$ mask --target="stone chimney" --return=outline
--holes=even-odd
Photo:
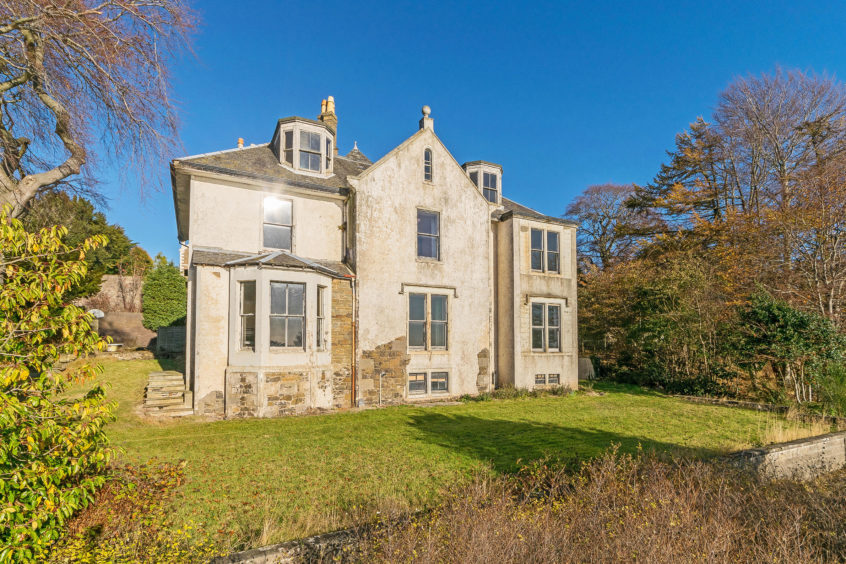
[[[333,95],[321,101],[321,112],[317,120],[323,122],[331,128],[334,134],[334,152],[336,156],[338,153],[338,135],[337,133],[338,119],[335,113],[335,103]]]
[[[237,141],[237,147],[239,148],[243,148],[244,144],[244,139],[242,138],[238,138]]]
[[[428,129],[433,131],[433,119],[429,117],[431,112],[431,108],[427,105],[424,105],[421,110],[423,115],[419,122],[419,129]]]

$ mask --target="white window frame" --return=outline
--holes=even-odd
[[[494,204],[498,202],[499,191],[498,187],[499,183],[498,179],[499,175],[493,172],[482,171],[482,191],[483,195],[487,201]],[[492,178],[495,185],[493,188],[486,185],[487,178]],[[493,201],[488,196],[488,192],[493,192]]]
[[[409,292],[407,303],[407,346],[410,351],[445,351],[449,350],[449,312],[450,302],[448,294],[437,292],[421,292]],[[411,301],[413,296],[423,296],[424,302],[424,319],[411,319]],[[434,320],[432,314],[433,296],[441,297],[445,300],[444,311],[444,320]],[[411,328],[411,323],[423,325],[423,345],[412,345],[410,340]],[[444,326],[444,345],[432,345],[432,339],[433,332],[431,327],[436,324]]]
[[[542,301],[531,301],[529,314],[530,316],[530,343],[532,351],[541,353],[552,352],[562,352],[561,333],[561,320],[562,304]],[[542,324],[539,325],[535,324],[534,313],[535,306],[542,306],[543,316]],[[558,312],[558,325],[550,325],[549,321],[550,317],[549,312],[551,308],[557,308]],[[551,331],[557,331],[558,348],[549,348],[549,336]],[[538,330],[542,331],[542,347],[539,348],[535,346],[534,333]]]
[[[557,274],[561,274],[561,232],[557,230],[551,230],[532,227],[529,232],[529,249],[530,247],[529,265],[532,272]],[[533,232],[537,232],[541,234],[541,247],[537,248],[533,246]],[[549,239],[550,235],[554,235],[557,240],[557,251],[553,251],[549,250]],[[541,268],[535,268],[534,263],[534,259],[535,253],[540,253],[541,263]],[[555,256],[557,260],[557,269],[552,269],[548,268],[551,256]]]
[[[316,348],[320,351],[325,351],[327,348],[325,333],[325,306],[326,286],[318,285],[316,293]]]
[[[417,208],[415,217],[416,225],[419,225],[420,213],[434,214],[437,220],[437,234],[423,233],[419,232],[419,227],[416,227],[416,236],[415,240],[416,254],[416,258],[419,260],[440,262],[442,254],[441,251],[441,236],[442,232],[441,219],[441,212],[423,208]],[[431,257],[420,254],[420,246],[419,241],[421,236],[435,239],[436,246],[436,257]]]
[[[242,280],[238,282],[239,294],[238,293],[239,312],[239,349],[245,351],[255,351],[257,346],[256,339],[257,335],[256,328],[256,311],[258,308],[258,286],[256,280]],[[244,313],[244,289],[247,284],[251,284],[253,288],[253,311],[250,313]],[[245,318],[252,318],[253,322],[253,326],[252,345],[246,344],[246,325]]]
[[[308,330],[307,319],[308,314],[307,299],[308,295],[306,282],[298,282],[278,280],[271,280],[268,284],[268,300],[267,313],[269,318],[267,342],[270,350],[306,350]],[[286,310],[285,314],[277,313],[273,313],[273,307],[272,286],[275,284],[282,284],[286,285],[286,296],[285,300]],[[281,318],[286,320],[285,325],[285,345],[272,345],[270,334],[271,334],[270,323],[273,318]],[[288,320],[292,318],[302,319],[302,345],[292,345],[288,344],[288,330],[287,332]],[[289,296],[289,286],[302,286],[302,314],[289,314],[289,308],[290,299]]]
[[[293,200],[272,195],[269,195],[264,197],[262,204],[262,248],[267,249],[276,249],[285,250],[289,252],[293,252],[294,244],[294,213],[295,213]],[[287,202],[291,208],[291,214],[290,224],[278,223],[267,221],[266,210],[268,200],[274,200],[282,202]],[[289,228],[290,234],[290,248],[278,247],[272,247],[267,245],[265,240],[264,227],[267,225],[277,227]]]

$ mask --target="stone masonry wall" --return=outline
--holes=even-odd
[[[745,450],[734,454],[729,457],[735,464],[758,473],[766,478],[781,479],[811,480],[822,474],[843,468],[846,464],[846,432],[839,432],[816,437],[807,438],[761,448]]]
[[[266,401],[266,408],[260,410],[259,415],[265,417],[270,417],[293,414],[307,409],[307,395],[309,376],[308,371],[294,371],[292,372],[269,372],[264,375],[263,395]],[[328,385],[327,373],[323,372],[322,382],[324,386]]]
[[[397,404],[404,402],[407,377],[407,369],[410,359],[407,353],[406,337],[402,336],[372,350],[362,351],[361,359],[359,367],[359,397],[364,400],[364,406],[370,406],[382,405]]]
[[[350,280],[334,279],[332,283],[331,324],[331,354],[332,376],[332,404],[334,408],[342,408],[351,407],[353,403],[351,370],[354,323],[353,314],[352,288]]]
[[[258,373],[254,372],[234,372],[227,375],[226,400],[226,417],[255,417],[259,415],[258,385]]]

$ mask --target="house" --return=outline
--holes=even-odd
[[[503,166],[480,160],[460,165],[435,133],[428,105],[415,133],[375,163],[355,147],[344,156],[338,152],[338,122],[333,97],[327,98],[316,120],[294,117],[279,119],[269,143],[232,149],[173,160],[171,171],[182,266],[189,280],[186,371],[197,414],[232,417],[281,415],[312,410],[407,403],[485,392],[497,387],[577,386],[576,224],[536,212],[504,197]]]

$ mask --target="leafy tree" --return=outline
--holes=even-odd
[[[142,292],[142,301],[143,323],[146,328],[156,331],[160,328],[184,323],[187,313],[187,283],[177,267],[162,254],[158,254],[155,260],[155,264],[146,277]]]
[[[64,192],[47,192],[36,197],[30,201],[21,219],[25,228],[30,231],[34,231],[55,225],[62,225],[67,228],[66,245],[77,246],[92,235],[106,235],[109,243],[86,254],[88,269],[85,279],[79,283],[68,297],[89,296],[95,294],[99,291],[103,274],[129,274],[136,273],[141,275],[152,265],[152,261],[146,252],[127,237],[122,226],[109,223],[102,212],[97,211],[91,201],[79,196],[71,196]]]
[[[95,148],[104,147],[103,155],[120,161],[122,170],[159,171],[177,141],[177,125],[174,106],[169,95],[170,84],[169,64],[180,51],[194,24],[194,15],[181,0],[123,0],[112,2],[93,0],[0,0],[0,97],[3,101],[0,123],[0,203],[13,205],[12,215],[17,217],[36,194],[71,183],[91,189],[91,174],[84,167],[95,159]]]
[[[102,473],[111,455],[103,427],[111,419],[114,406],[106,403],[102,387],[95,387],[79,398],[62,397],[62,393],[70,383],[82,383],[100,371],[86,361],[74,362],[63,368],[59,361],[81,359],[104,347],[104,343],[90,327],[91,316],[69,302],[66,295],[87,275],[86,255],[106,243],[104,235],[96,235],[72,248],[63,241],[68,230],[60,226],[33,233],[27,232],[18,220],[9,219],[10,209],[7,205],[0,214],[0,265],[4,281],[0,289],[0,439],[0,561],[25,561],[42,560],[47,550],[59,537],[68,518],[91,500],[92,494],[104,481]]]
[[[739,358],[738,363],[760,369],[765,363],[770,363],[781,377],[786,389],[792,389],[797,403],[812,401],[817,378],[830,363],[842,362],[846,341],[829,320],[817,314],[799,310],[765,292],[758,292],[740,310],[740,320],[742,331],[735,340],[734,347]]]

